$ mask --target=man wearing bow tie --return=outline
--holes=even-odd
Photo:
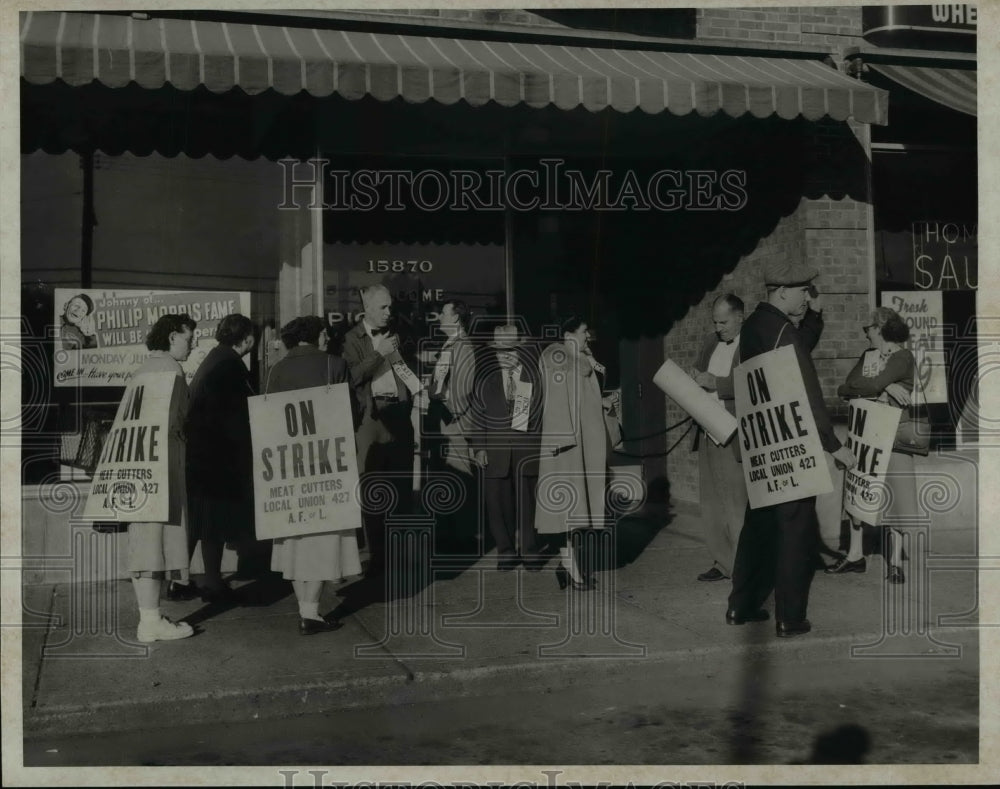
[[[359,422],[356,434],[357,460],[364,490],[366,480],[383,473],[397,493],[397,511],[407,509],[412,488],[414,438],[411,417],[412,396],[404,380],[415,376],[402,359],[398,335],[389,326],[392,310],[392,297],[384,285],[375,285],[362,290],[363,318],[345,334],[343,355],[348,365],[351,384],[359,411]],[[368,575],[379,575],[385,567],[385,512],[370,511],[361,501],[365,532],[371,554]]]
[[[712,567],[697,577],[702,581],[716,581],[730,577],[747,501],[746,487],[734,443],[720,446],[699,427],[693,448],[698,454],[702,521],[705,529],[705,544],[713,560]],[[699,355],[692,376],[697,383],[716,397],[730,414],[735,414],[735,397],[732,373],[745,309],[743,301],[733,294],[724,294],[714,301],[712,317],[715,330],[708,335]]]

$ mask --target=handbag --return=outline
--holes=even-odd
[[[915,367],[911,403],[907,406],[903,405],[904,415],[910,418],[901,418],[897,428],[893,447],[893,451],[911,455],[928,456],[930,447],[931,425],[920,402],[923,394],[918,372]]]

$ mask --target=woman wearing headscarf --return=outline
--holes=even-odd
[[[187,360],[196,341],[193,334],[196,324],[187,314],[174,315],[166,314],[158,319],[147,336],[146,344],[150,353],[135,374],[167,372],[176,374],[180,384],[174,388],[169,410],[168,449],[169,510],[166,522],[137,522],[129,524],[127,543],[127,568],[130,572],[139,610],[138,641],[145,643],[186,638],[194,633],[192,627],[184,622],[173,623],[161,615],[160,604],[162,581],[168,572],[186,583],[188,579],[189,563],[185,477],[185,448],[184,427],[188,403],[188,390],[181,362]]]
[[[340,629],[342,623],[330,617],[320,616],[318,608],[324,582],[337,582],[348,576],[361,574],[361,566],[356,534],[352,531],[338,531],[274,539],[271,568],[292,582],[298,602],[300,617],[299,631],[303,636]],[[347,365],[344,359],[325,353],[328,337],[323,319],[315,316],[295,318],[281,330],[281,338],[289,352],[270,370],[265,392],[272,393],[349,382]]]
[[[596,582],[594,577],[581,571],[573,544],[572,533],[579,529],[605,527],[605,492],[609,439],[604,413],[613,407],[612,398],[602,398],[599,376],[604,374],[604,367],[594,359],[589,344],[591,337],[587,324],[579,317],[571,317],[562,324],[562,341],[551,345],[541,354],[541,368],[544,388],[535,526],[538,534],[566,534],[566,546],[560,549],[560,563],[556,574],[561,589],[568,585],[577,590],[593,590]]]
[[[914,383],[915,360],[912,353],[903,347],[909,336],[908,326],[893,309],[878,307],[863,329],[871,349],[864,353],[838,390],[838,395],[846,399],[863,398],[889,404],[901,409],[900,423],[904,424],[911,419],[910,408]],[[887,509],[879,519],[902,525],[914,519],[917,505],[913,458],[897,441],[891,454],[885,481],[889,493]],[[867,563],[862,550],[862,524],[851,516],[849,552],[826,571],[831,574],[866,571]],[[889,527],[890,548],[887,569],[888,583],[900,584],[905,582],[902,566],[903,536],[899,529]]]

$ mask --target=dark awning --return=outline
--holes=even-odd
[[[900,85],[923,96],[959,112],[965,113],[973,116],[977,116],[977,72],[973,69],[957,69],[934,66],[922,66],[870,63],[871,67]]]
[[[169,84],[184,91],[202,86],[218,94],[238,87],[251,95],[271,90],[288,96],[302,92],[321,97],[335,93],[350,100],[370,96],[383,101],[401,98],[413,104],[432,100],[448,105],[463,100],[474,107],[492,101],[504,106],[556,107],[567,110],[580,106],[594,112],[610,107],[618,111],[712,115],[722,111],[730,116],[832,118],[884,125],[887,121],[887,93],[847,77],[816,60],[666,52],[505,42],[165,18],[140,19],[127,15],[30,11],[21,15],[21,76],[29,83],[46,84],[59,79],[72,87],[97,81],[115,89],[134,82],[146,89]]]

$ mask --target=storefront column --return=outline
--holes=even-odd
[[[324,316],[323,293],[324,288],[322,227],[323,215],[323,189],[321,168],[311,166],[312,184],[297,182],[293,201],[279,209],[281,244],[281,267],[278,286],[278,305],[279,327],[296,317],[313,314]],[[300,175],[307,165],[301,164],[296,167],[296,175]]]

